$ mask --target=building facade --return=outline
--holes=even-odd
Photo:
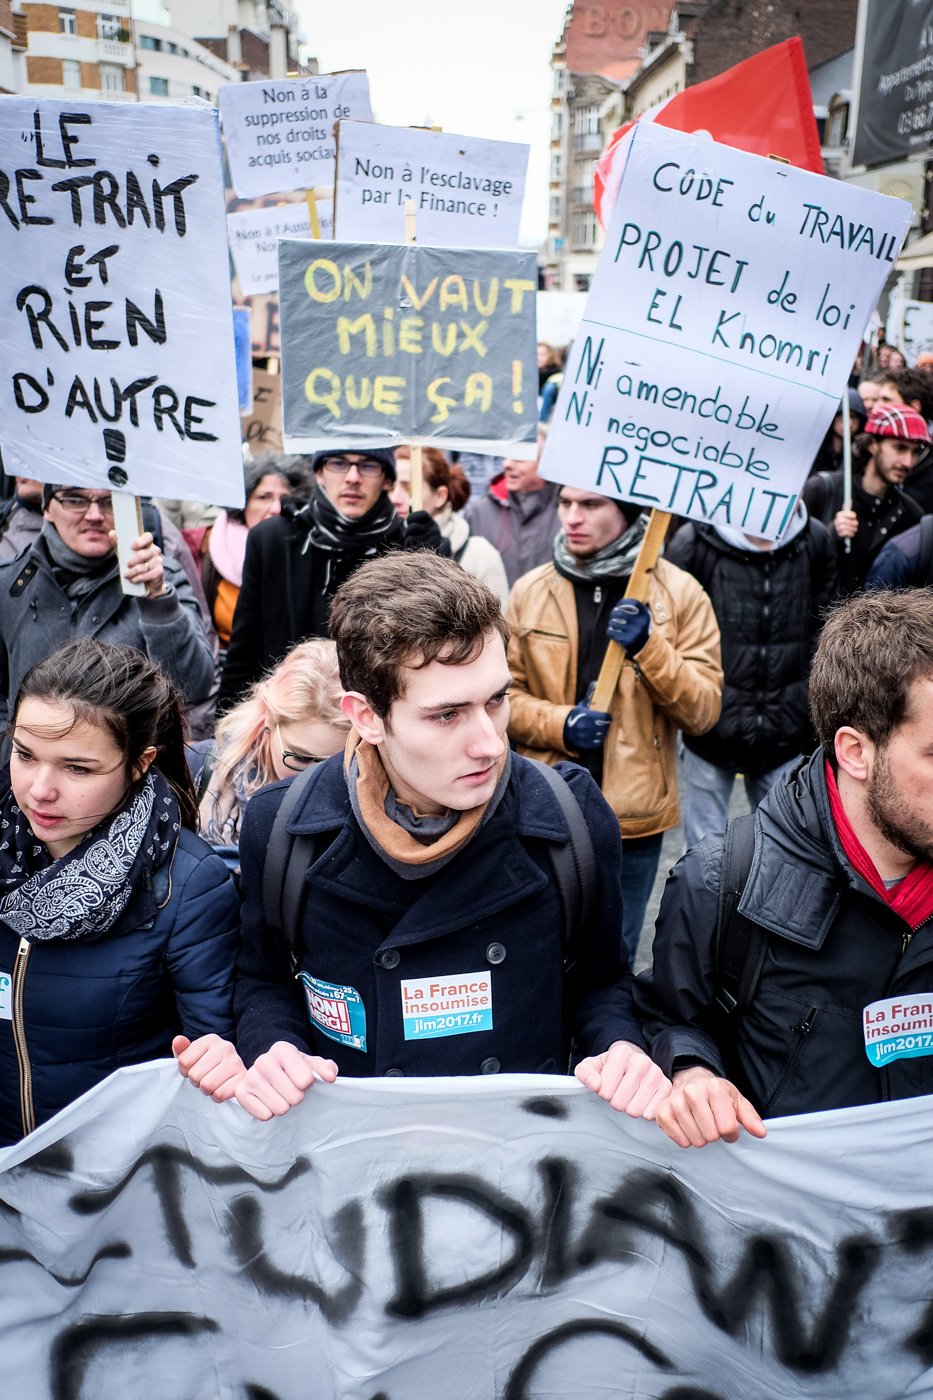
[[[130,0],[74,0],[68,5],[29,3],[24,0],[19,9],[24,25],[26,42],[24,90],[34,96],[119,101],[137,101],[135,61]]]

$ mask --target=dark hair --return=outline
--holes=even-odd
[[[928,377],[918,370],[904,367],[881,371],[878,377],[878,382],[891,384],[899,393],[905,404],[915,401],[920,405],[919,410],[922,416],[927,419],[933,417],[933,392]]]
[[[254,458],[244,467],[244,481],[246,504],[265,476],[278,476],[288,484],[291,494],[306,500],[310,497],[312,478],[309,467],[302,459],[278,455],[269,455]],[[226,514],[229,519],[241,523],[245,520],[245,505],[241,508],[228,508]]]
[[[330,614],[330,633],[336,643],[343,688],[361,693],[383,720],[403,692],[402,667],[418,669],[436,660],[453,665],[465,663],[479,654],[485,637],[494,630],[506,643],[509,633],[498,599],[489,587],[465,572],[457,563],[428,552],[393,552],[364,564],[335,592]]]
[[[440,450],[432,448],[423,448],[423,471],[424,479],[433,491],[446,486],[449,504],[455,512],[463,509],[471,495],[471,483],[461,468],[451,463]]]
[[[822,750],[835,768],[834,739],[839,727],[850,726],[864,733],[876,746],[883,747],[905,718],[909,688],[915,680],[933,677],[933,593],[923,588],[898,591],[886,590],[857,595],[836,606],[827,619],[816,650],[809,682],[810,713]]]
[[[108,732],[123,755],[128,775],[148,747],[157,748],[156,764],[177,798],[183,825],[197,831],[197,800],[185,757],[185,725],[178,693],[168,677],[141,652],[129,646],[106,643],[89,637],[76,637],[63,644],[27,673],[20,686],[13,712],[13,721],[23,701],[29,697],[69,705],[77,721],[84,721]]]

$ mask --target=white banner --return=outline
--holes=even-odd
[[[863,331],[908,229],[912,212],[908,203],[643,121],[627,140],[620,191],[555,410],[541,468],[545,478],[771,539],[780,538],[828,424],[837,411]]]
[[[414,128],[398,128],[350,120],[339,123],[336,189],[335,237],[343,241],[404,243],[406,239],[406,203],[414,204],[417,243],[435,246],[517,248],[529,146]]]
[[[241,291],[244,296],[277,293],[279,284],[278,267],[278,240],[282,238],[313,238],[308,205],[304,203],[287,203],[273,207],[227,214],[227,224],[230,247]],[[333,200],[315,198],[320,239],[333,238]]]
[[[84,103],[1,97],[0,110],[0,406],[5,470],[39,480],[235,505],[244,501],[231,294],[228,270],[219,128],[216,111],[205,107]]]
[[[4,1395],[32,1400],[274,1397],[278,1400],[606,1400],[919,1400],[933,1396],[932,1219],[929,1184],[929,1098],[774,1122],[767,1139],[682,1152],[653,1125],[628,1121],[568,1079],[532,1076],[422,1081],[348,1081],[315,1086],[302,1106],[266,1125],[250,1119],[234,1104],[214,1106],[164,1063],[120,1072],[17,1147],[0,1152],[0,1345]]]
[[[219,104],[232,181],[237,195],[245,199],[268,193],[333,186],[335,169],[334,123],[348,116],[368,121],[371,117],[368,76],[363,72],[350,72],[340,75],[317,75],[305,78],[281,80],[272,79],[222,85],[219,90]]]

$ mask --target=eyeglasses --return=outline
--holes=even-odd
[[[297,752],[285,750],[280,730],[280,726],[278,723],[275,728],[276,735],[280,749],[282,762],[285,767],[291,771],[300,772],[305,771],[309,766],[321,763],[325,760],[318,756],[308,755]]]
[[[113,515],[113,498],[111,494],[104,494],[97,496],[88,496],[75,492],[55,492],[51,497],[66,511],[75,515],[85,515],[92,505],[97,505],[103,515]]]
[[[361,477],[376,477],[384,474],[384,463],[371,459],[364,459],[358,462],[353,462],[342,456],[328,456],[319,464],[323,469],[339,475],[347,475],[352,468],[356,467]]]

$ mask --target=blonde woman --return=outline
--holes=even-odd
[[[334,643],[317,637],[296,645],[275,669],[252,687],[245,700],[226,714],[217,725],[213,743],[197,778],[201,834],[216,846],[238,846],[242,812],[250,797],[263,786],[291,777],[343,749],[350,724],[340,709],[341,689]]]

